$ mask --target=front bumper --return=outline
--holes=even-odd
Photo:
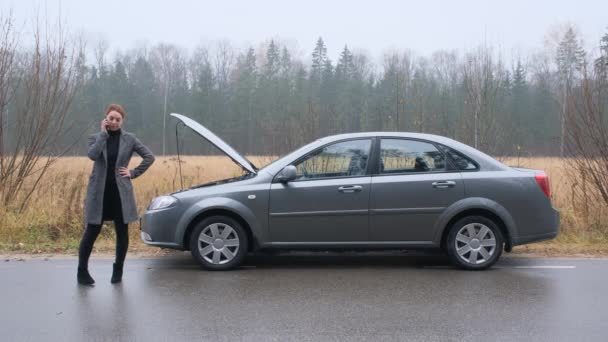
[[[184,250],[181,241],[176,241],[177,218],[172,208],[148,211],[140,218],[141,239],[145,244],[158,247]]]

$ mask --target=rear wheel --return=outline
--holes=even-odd
[[[247,252],[248,246],[248,240],[247,235],[243,227],[235,220],[229,217],[223,216],[213,216],[205,219],[198,223],[191,234],[190,241],[190,248],[193,258],[204,268],[210,270],[226,270],[234,268],[241,264]]]
[[[450,228],[446,242],[447,252],[452,263],[459,267],[470,270],[482,270],[491,267],[499,258],[502,252],[503,242],[503,236],[497,224],[490,219],[482,216],[469,216],[461,219],[454,223]]]

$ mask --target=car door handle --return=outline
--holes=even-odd
[[[358,185],[355,185],[351,186],[342,186],[338,188],[338,191],[344,193],[348,193],[359,192],[362,190],[362,186]]]
[[[434,188],[438,188],[438,189],[454,187],[456,184],[456,182],[452,181],[436,181],[438,182],[433,182],[432,185]]]

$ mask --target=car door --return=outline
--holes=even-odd
[[[295,243],[365,241],[369,239],[368,223],[369,200],[371,180],[368,170],[372,139],[355,139],[336,142],[319,148],[293,163],[297,171],[296,180],[287,183],[273,182],[270,192],[269,215],[269,224],[270,236],[273,242],[290,242]]]
[[[419,242],[423,244],[430,243],[435,236],[436,231],[434,226],[439,216],[448,206],[464,197],[464,188],[460,171],[451,171],[447,164],[445,155],[432,142],[410,139],[398,138],[381,138],[378,148],[379,156],[379,166],[377,172],[372,178],[372,185],[370,205],[370,233],[372,241],[396,241]]]

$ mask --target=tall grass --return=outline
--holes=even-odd
[[[0,250],[9,250],[59,252],[75,252],[84,227],[83,216],[83,208],[87,185],[93,162],[85,157],[64,157],[53,166],[33,193],[30,204],[24,212],[19,213],[16,208],[0,207]],[[571,253],[589,251],[596,251],[608,252],[608,209],[599,203],[580,203],[581,199],[573,197],[572,187],[576,185],[576,180],[569,177],[565,167],[569,161],[568,159],[536,157],[537,158],[500,158],[504,164],[544,170],[550,177],[553,205],[560,210],[562,222],[560,236],[555,240],[523,248],[523,250],[539,250]],[[151,168],[143,175],[133,181],[139,212],[142,213],[153,197],[181,189],[177,158],[173,156],[158,157]],[[185,156],[180,159],[184,188],[207,182],[236,176],[240,174],[240,168],[225,156]],[[113,225],[107,222],[96,246],[112,250]],[[139,222],[134,222],[130,227],[132,250],[146,249],[139,239]],[[266,156],[249,157],[258,166],[267,164],[275,158]],[[133,158],[130,168],[134,167],[140,162],[141,158]],[[586,212],[580,208],[587,208]]]
[[[83,216],[87,185],[93,164],[87,157],[63,157],[46,174],[32,195],[28,207],[22,212],[18,212],[18,208],[13,208],[0,206],[0,250],[7,250],[72,252],[76,250],[85,225]],[[177,157],[172,156],[159,157],[147,172],[133,181],[135,196],[139,212],[143,212],[153,197],[182,189],[181,181],[185,188],[215,180],[233,177],[241,174],[240,168],[226,156],[186,156],[181,158],[181,169],[183,177],[180,179]],[[135,222],[130,225],[131,246],[136,249],[144,247],[139,238],[139,223]],[[111,244],[104,244],[104,240],[114,237],[113,224],[106,222],[100,236],[100,241],[97,245],[112,248]],[[264,165],[272,161],[272,157],[255,157],[249,157],[257,165]],[[134,157],[128,168],[134,168],[142,159],[138,157]],[[25,196],[18,193],[13,196]]]
[[[574,159],[551,157],[530,157],[526,158],[497,158],[502,162],[510,166],[521,167],[544,170],[549,177],[553,204],[560,212],[561,223],[560,228],[560,233],[557,239],[520,248],[526,250],[543,251],[570,254],[575,253],[608,254],[608,209],[604,203],[593,202],[590,197],[580,196],[575,196],[574,188],[580,186],[580,182],[568,170],[567,166],[571,163],[578,162]]]

